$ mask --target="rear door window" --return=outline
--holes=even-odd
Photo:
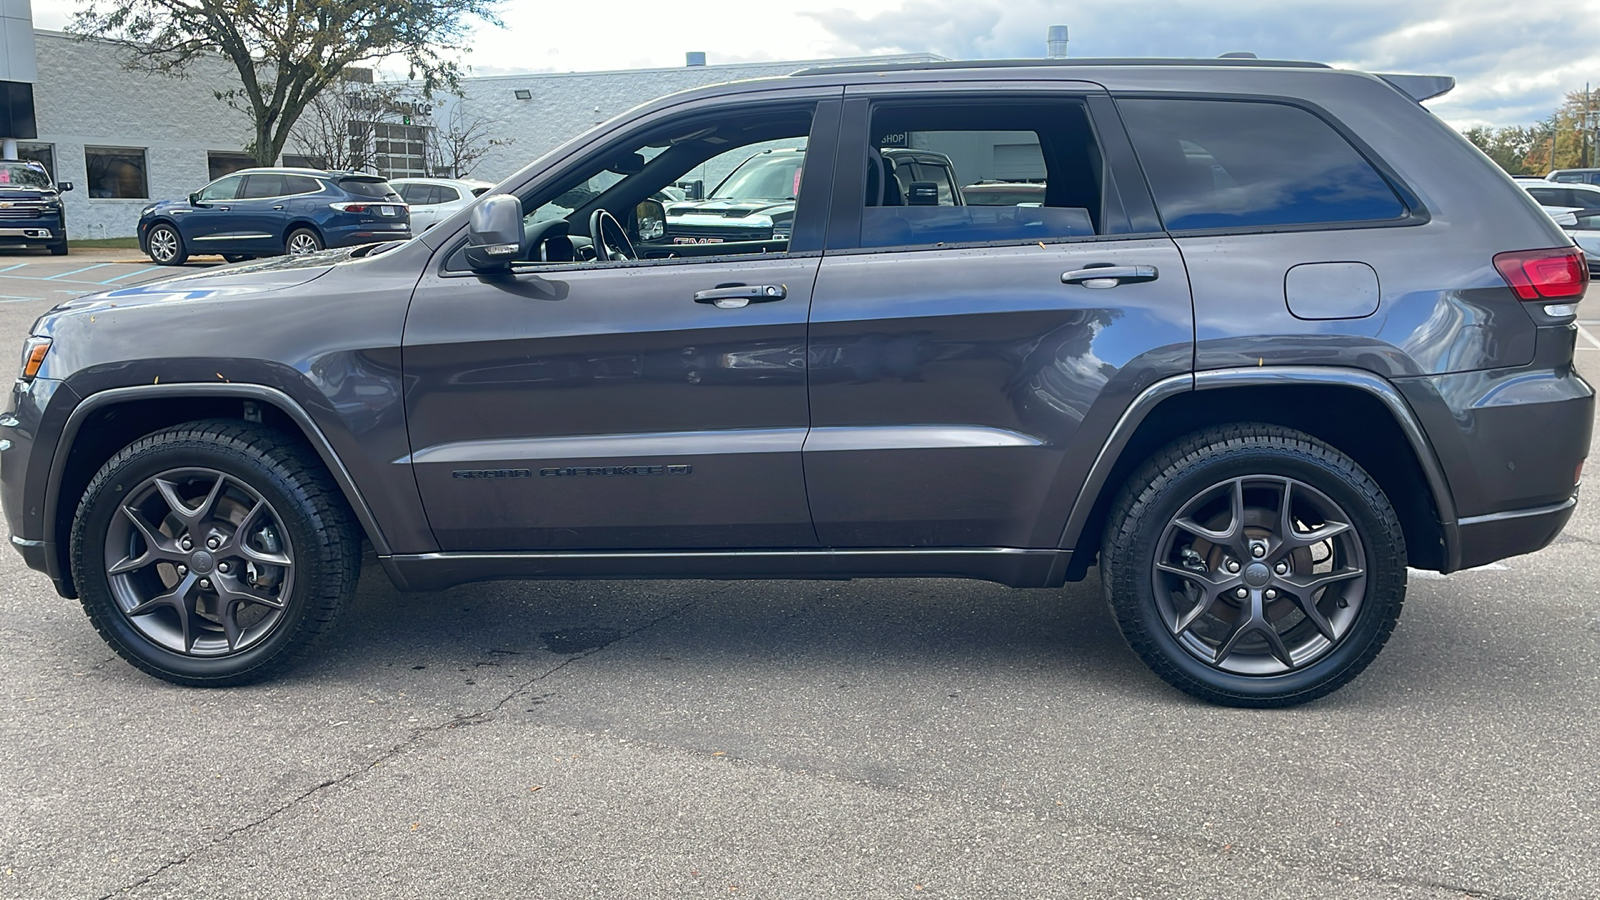
[[[1280,103],[1236,100],[1121,98],[1116,100],[1167,229],[1252,229],[1277,226],[1378,222],[1404,217],[1408,210],[1388,182],[1356,148],[1325,121],[1305,109]]]
[[[998,103],[886,103],[873,110],[865,159],[865,195],[861,212],[860,247],[934,247],[979,243],[1028,243],[1094,236],[1111,232],[1104,223],[1104,164],[1084,104],[1078,100],[1041,100]],[[965,205],[956,186],[996,180],[1033,182],[1041,186],[1038,202],[1027,205]]]
[[[238,199],[256,199],[283,196],[286,192],[284,188],[284,178],[281,174],[270,173],[266,174],[252,174],[246,178],[243,190],[238,195]]]

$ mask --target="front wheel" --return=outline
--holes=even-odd
[[[1127,642],[1155,673],[1178,688],[1209,702],[1238,706],[1288,706],[1318,698],[1344,685],[1370,664],[1391,634],[1403,602],[1406,583],[1404,536],[1394,510],[1379,486],[1352,459],[1309,435],[1270,425],[1234,425],[1201,430],[1166,447],[1131,476],[1113,509],[1102,546],[1102,584]]]
[[[272,676],[305,654],[332,626],[360,574],[360,541],[344,503],[319,461],[298,443],[267,427],[231,421],[209,421],[177,426],[141,439],[114,455],[91,481],[78,508],[71,536],[72,572],[86,613],[103,638],[132,665],[167,681],[188,686],[228,686]]]
[[[147,253],[155,263],[162,265],[180,266],[186,262],[188,254],[181,236],[174,226],[167,224],[160,224],[151,229],[146,238]]]

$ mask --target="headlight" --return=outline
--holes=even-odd
[[[51,345],[52,339],[48,337],[30,336],[24,343],[20,380],[30,382],[36,377],[45,359]]]
[[[141,212],[141,218],[149,215],[154,212],[157,207],[155,204],[145,207]]]

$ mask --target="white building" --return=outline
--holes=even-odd
[[[182,77],[137,73],[124,68],[125,51],[115,45],[50,31],[18,29],[32,37],[37,73],[32,85],[38,137],[17,136],[18,155],[42,161],[58,181],[74,182],[75,190],[64,196],[71,239],[133,236],[140,211],[153,199],[178,198],[251,161],[242,151],[253,135],[247,116],[215,96],[238,82],[233,64],[220,58],[198,62]],[[461,97],[438,97],[429,102],[400,91],[401,102],[352,103],[350,135],[365,143],[360,161],[387,177],[427,174],[436,167],[427,147],[454,123],[479,123],[481,134],[498,142],[471,165],[470,176],[496,182],[576,134],[634,106],[664,94],[718,82],[782,75],[813,65],[841,64],[863,60],[821,60],[579,73],[543,73],[463,79]],[[305,143],[290,142],[282,161],[289,165],[318,164]],[[27,0],[0,0],[0,11],[28,13]],[[923,61],[939,58],[918,54],[888,60]]]

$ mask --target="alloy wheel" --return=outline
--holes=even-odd
[[[263,641],[283,620],[295,573],[295,560],[282,519],[260,493],[239,478],[206,468],[171,469],[145,479],[127,494],[110,520],[104,547],[104,567],[115,603],[130,625],[150,641],[174,653],[197,657],[216,657],[239,653]]]
[[[151,257],[159,263],[169,263],[177,257],[179,236],[169,228],[161,227],[151,232],[148,238],[148,246]]]
[[[1358,617],[1366,590],[1367,570],[1363,545],[1349,515],[1321,490],[1293,478],[1263,475],[1232,478],[1197,493],[1169,520],[1158,543],[1152,573],[1155,598],[1162,621],[1184,651],[1209,666],[1227,672],[1246,675],[1277,675],[1305,668],[1333,651],[1350,632]]]
[[[316,237],[308,232],[302,231],[296,233],[290,238],[287,249],[290,256],[298,256],[318,252],[321,248]]]

